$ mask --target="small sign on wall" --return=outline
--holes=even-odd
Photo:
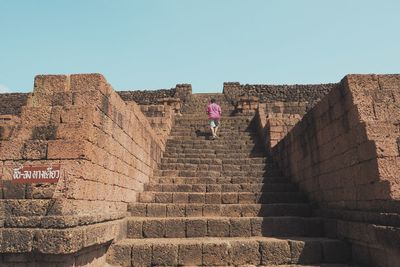
[[[17,167],[12,167],[12,182],[15,183],[57,183],[60,178],[62,174],[61,169],[61,164],[49,165],[42,164],[40,165],[28,165]]]

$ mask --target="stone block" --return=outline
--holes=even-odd
[[[221,214],[222,216],[231,217],[240,217],[241,215],[241,209],[239,205],[222,205],[221,208]]]
[[[29,199],[49,199],[53,197],[57,184],[30,184],[32,185],[27,184],[26,187],[26,198]]]
[[[41,253],[50,254],[64,254],[73,253],[79,251],[83,247],[85,240],[85,235],[83,229],[78,228],[76,229],[54,230],[37,230],[35,233],[35,242],[33,248],[37,251]]]
[[[155,199],[155,197],[153,193],[154,192],[141,192],[139,195],[139,201],[143,203],[154,203]]]
[[[241,212],[243,217],[255,217],[259,215],[261,216],[262,214],[262,206],[260,205],[242,205],[241,208]]]
[[[289,243],[284,240],[273,239],[269,240],[260,242],[260,251],[262,260],[261,263],[263,265],[273,265],[290,264],[291,262],[291,249]]]
[[[208,204],[221,204],[221,193],[207,193],[205,196],[205,203]]]
[[[24,199],[26,195],[26,184],[22,184],[12,183],[12,182],[8,180],[4,180],[2,181],[3,197],[5,199]]]
[[[81,141],[58,140],[52,140],[54,141],[49,141],[47,151],[47,159],[86,159],[91,155],[88,151],[90,146],[87,142],[80,140]]]
[[[155,195],[155,202],[158,203],[172,203],[172,198],[173,200],[172,195],[173,197],[172,193],[168,193],[156,192]]]
[[[0,237],[3,237],[0,241],[0,253],[21,253],[28,252],[32,251],[33,247],[33,242],[34,233],[32,230],[10,229],[2,228],[0,231]]]
[[[188,195],[189,203],[199,203],[201,204],[205,202],[205,194],[201,193],[189,193]]]
[[[206,185],[198,184],[197,185],[193,185],[192,188],[193,192],[206,192]]]
[[[69,91],[69,86],[68,84],[69,76],[65,75],[39,75],[35,77],[34,84],[34,92],[27,104],[32,107],[49,106],[53,105],[53,101],[54,95],[57,95],[57,93],[63,93]]]
[[[228,218],[219,218],[217,219],[208,219],[208,226],[207,224],[208,230],[208,236],[217,237],[229,237],[230,235],[230,222]]]
[[[24,144],[22,148],[22,158],[26,160],[46,159],[47,153],[47,144],[45,141],[29,140],[24,143]]]
[[[179,250],[178,263],[179,265],[190,266],[198,266],[202,265],[202,244],[200,243],[184,243],[179,245]]]
[[[191,204],[193,205],[186,205],[186,216],[191,217],[201,217],[202,215],[202,206],[200,205],[195,205]]]
[[[25,200],[19,199],[21,200],[7,200],[4,202],[4,206],[6,214],[10,216],[43,216],[47,214],[49,208],[52,203],[52,201],[46,200]]]
[[[166,206],[162,204],[148,204],[147,207],[147,216],[150,217],[165,217],[166,215]]]
[[[112,245],[107,253],[107,262],[112,265],[126,267],[131,266],[131,247],[128,245]]]
[[[142,238],[143,236],[142,228],[143,222],[142,220],[129,220],[127,223],[127,237],[130,238]]]
[[[193,220],[188,220],[186,223],[186,236],[189,237],[202,237],[207,236],[207,220],[205,219],[195,219]]]
[[[160,238],[164,237],[165,233],[165,220],[156,219],[153,219],[149,220],[145,220],[143,223],[143,236],[146,238]]]
[[[152,264],[152,245],[150,244],[134,244],[132,247],[132,259],[131,257],[132,262],[132,266],[142,267],[143,266],[151,266]]]
[[[186,193],[173,193],[173,203],[188,203],[188,194]]]
[[[295,264],[315,264],[321,262],[322,258],[322,252],[321,243],[318,241],[309,240],[305,241],[299,240],[290,240],[289,242],[291,249],[291,253],[292,263]]]
[[[256,266],[260,265],[261,259],[259,248],[259,243],[256,241],[234,241],[232,242],[231,243],[231,250],[232,264],[239,266],[248,265],[256,265]]]
[[[208,266],[225,266],[230,264],[231,260],[231,253],[229,244],[225,242],[219,242],[217,243],[204,243],[203,246],[203,265]]]
[[[165,237],[170,238],[184,238],[186,235],[186,230],[185,219],[169,219],[165,221]]]
[[[230,236],[233,237],[248,237],[252,236],[252,231],[250,218],[231,218],[230,221]]]
[[[221,203],[226,204],[237,204],[238,202],[238,194],[236,193],[222,193],[221,196]]]
[[[253,193],[240,193],[239,196],[238,202],[242,204],[251,204],[256,203],[256,195]]]
[[[186,210],[184,205],[178,205],[170,204],[172,205],[167,205],[166,210],[167,208],[167,217],[184,217],[186,213]]]
[[[174,244],[156,243],[154,243],[153,246],[152,261],[152,265],[159,266],[176,266],[178,263],[178,245]]]
[[[221,208],[220,205],[216,205],[208,204],[203,206],[203,216],[209,216],[211,217],[216,216],[220,216],[221,212]]]
[[[128,210],[131,214],[133,216],[146,216],[147,212],[147,204],[143,203],[131,203],[129,204],[128,205]]]

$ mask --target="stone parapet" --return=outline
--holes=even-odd
[[[326,84],[304,85],[278,85],[256,84],[247,84],[243,85],[238,82],[225,82],[223,86],[223,92],[227,98],[229,100],[235,103],[242,97],[258,97],[260,102],[301,102],[305,103],[306,110],[309,110],[332,89],[337,87],[339,84]]]
[[[184,102],[190,101],[192,93],[192,88],[191,84],[177,84],[175,88],[175,93],[174,97],[177,98],[181,99]]]
[[[118,93],[123,100],[127,102],[131,102],[131,101],[135,102],[140,105],[146,105],[157,104],[160,99],[174,97],[176,91],[175,87],[170,89],[148,90],[144,90],[122,91],[118,91]]]

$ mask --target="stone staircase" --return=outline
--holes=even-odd
[[[113,266],[240,266],[247,265],[262,266],[346,266],[351,257],[351,248],[344,242],[323,237],[324,227],[322,219],[313,217],[311,207],[305,195],[281,173],[270,159],[266,156],[259,140],[251,117],[241,116],[230,117],[233,107],[226,102],[222,94],[202,94],[192,96],[191,102],[184,107],[183,117],[177,118],[169,140],[162,161],[151,182],[145,186],[145,191],[139,195],[138,202],[129,204],[130,216],[127,221],[127,238],[112,245],[108,253],[108,263]],[[223,108],[222,126],[217,140],[210,140],[205,111],[205,106],[212,95]]]

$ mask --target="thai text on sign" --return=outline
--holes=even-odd
[[[61,164],[55,165],[30,165],[22,166],[17,168],[13,168],[12,177],[12,181],[18,183],[57,183],[61,176]]]

